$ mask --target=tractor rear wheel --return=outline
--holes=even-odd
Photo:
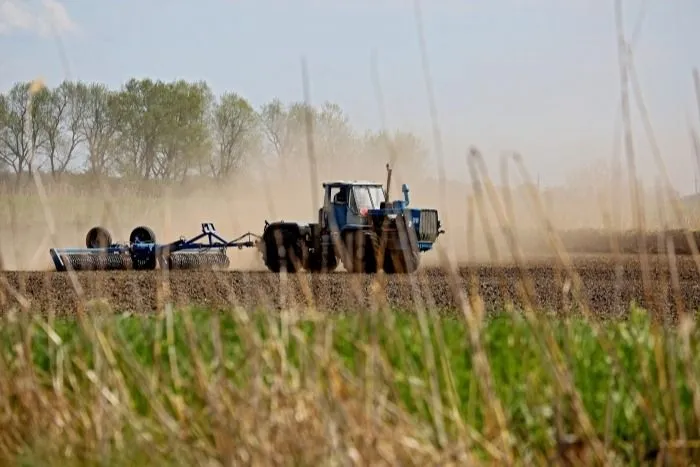
[[[379,263],[377,259],[379,242],[377,236],[372,232],[357,230],[358,231],[346,232],[343,236],[343,241],[345,250],[343,257],[343,267],[350,273],[361,273],[372,274],[377,272]]]
[[[303,269],[307,262],[308,250],[300,237],[294,232],[287,229],[275,229],[264,233],[264,250],[263,257],[266,267],[273,272],[278,273],[284,270],[289,273],[295,273]]]
[[[332,272],[338,267],[338,261],[336,257],[332,246],[323,247],[322,245],[314,254],[310,254],[308,260],[308,270],[313,273],[327,273]]]

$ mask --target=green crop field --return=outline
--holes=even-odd
[[[5,463],[30,465],[219,465],[271,463],[290,465],[508,465],[546,465],[558,455],[580,455],[585,464],[627,465],[663,451],[668,456],[694,455],[682,441],[698,438],[698,328],[683,325],[670,331],[654,325],[643,310],[633,307],[629,320],[592,325],[583,319],[559,320],[506,312],[482,322],[400,310],[329,315],[253,312],[231,309],[166,309],[159,315],[130,317],[94,304],[87,314],[69,319],[10,314],[0,318],[0,419],[0,455]]]

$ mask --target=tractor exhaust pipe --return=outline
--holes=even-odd
[[[389,163],[387,163],[386,166],[387,173],[386,192],[386,199],[388,203],[391,200],[390,191],[391,184],[392,170]]]

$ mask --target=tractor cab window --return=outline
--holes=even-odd
[[[383,189],[378,186],[355,186],[353,189],[353,203],[352,207],[356,212],[364,208],[371,209],[377,209],[380,207],[380,203],[385,200]]]

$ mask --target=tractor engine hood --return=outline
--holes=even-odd
[[[373,217],[380,216],[392,216],[404,212],[410,203],[409,194],[409,187],[404,183],[401,188],[404,195],[404,200],[397,200],[386,202],[382,202],[379,209],[370,209],[367,214]]]
[[[385,215],[398,214],[404,211],[408,207],[410,203],[409,194],[409,189],[407,185],[403,183],[402,188],[402,192],[404,196],[404,200],[397,200],[381,202],[379,209],[373,209],[369,210],[369,214],[374,215]]]
[[[396,215],[405,212],[406,208],[403,202],[399,201],[387,205],[377,209],[369,209],[366,214],[371,217],[395,216]]]
[[[407,209],[403,201],[395,201],[391,203],[388,203],[381,208],[377,209],[369,209],[366,213],[366,217],[370,219],[370,223],[379,228],[383,225],[389,228],[395,228],[395,221],[398,215],[407,215],[410,219],[411,215],[411,210]],[[384,221],[389,221],[389,225],[384,225]]]

